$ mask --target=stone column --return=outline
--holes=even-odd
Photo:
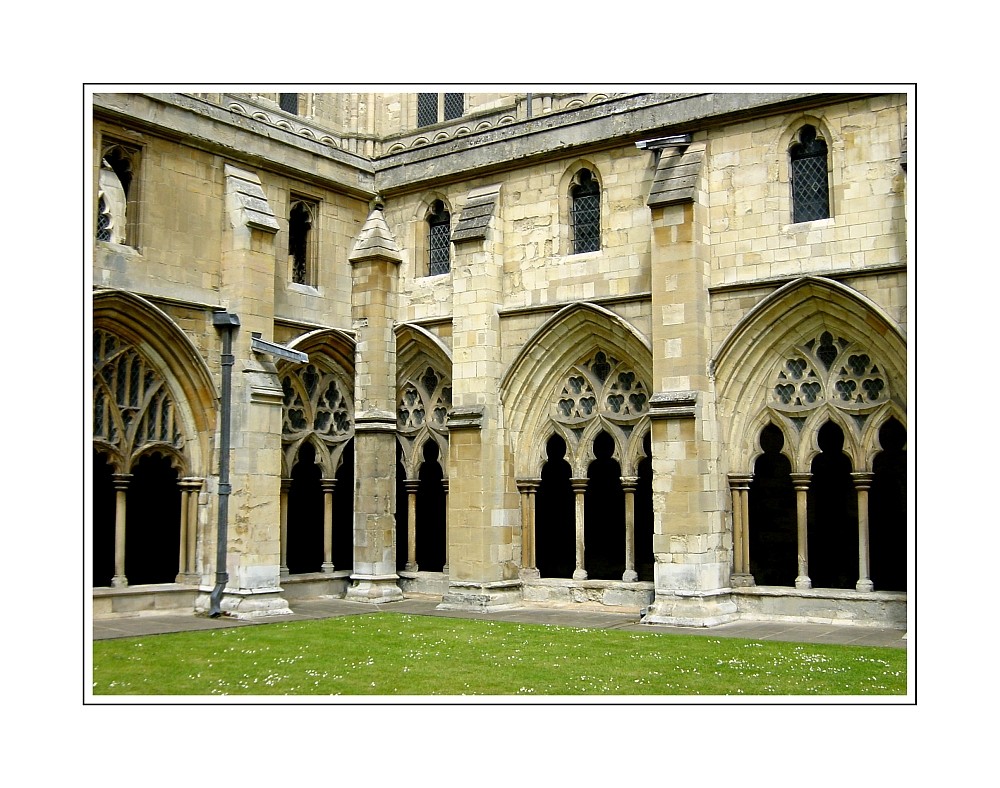
[[[349,258],[352,270],[352,320],[356,338],[355,379],[355,435],[354,548],[352,582],[345,595],[348,600],[379,604],[403,599],[396,570],[395,498],[396,494],[396,352],[393,325],[397,315],[399,250],[384,217],[381,205],[377,204],[369,214]]]
[[[521,582],[515,554],[515,538],[518,519],[518,498],[513,478],[508,475],[510,467],[499,392],[504,365],[499,311],[503,304],[503,226],[496,216],[500,202],[500,186],[488,186],[472,190],[466,198],[462,213],[452,230],[454,256],[452,266],[452,409],[448,416],[449,442],[447,475],[449,479],[449,569],[448,588],[439,608],[486,612],[511,607],[521,603]]]
[[[650,403],[654,520],[655,595],[643,622],[688,626],[708,626],[733,620],[739,615],[731,594],[732,548],[726,517],[728,497],[718,461],[721,451],[713,385],[709,372],[714,346],[710,318],[712,274],[708,183],[704,168],[706,142],[700,141],[645,154],[658,157],[648,202],[652,228],[651,257],[651,329],[653,394]]]
[[[450,564],[449,560],[450,552],[450,520],[448,499],[449,497],[449,480],[445,477],[442,482],[445,500],[445,562],[441,572],[447,576],[450,572]]]
[[[181,492],[181,531],[179,555],[179,570],[176,582],[191,582],[197,579],[196,564],[196,553],[198,522],[198,496],[203,483],[203,479],[188,477],[180,480],[179,485]]]
[[[126,524],[127,494],[128,485],[132,478],[132,474],[113,474],[112,480],[116,495],[115,540],[115,568],[112,583],[112,587],[127,587],[128,583],[125,573],[125,546]]]
[[[812,584],[808,572],[808,490],[812,475],[811,473],[791,473],[791,478],[796,493],[798,574],[795,580],[795,587],[799,589],[812,589]]]
[[[860,592],[872,592],[873,584],[870,578],[869,553],[869,492],[873,479],[873,474],[869,472],[853,472],[852,476],[858,496],[858,515],[859,573],[859,579],[856,585],[856,590]]]
[[[417,495],[420,483],[419,479],[408,479],[403,482],[407,492],[408,504],[407,529],[407,560],[404,569],[409,572],[419,572],[416,557],[416,517]]]
[[[635,582],[639,579],[635,567],[635,493],[638,483],[638,477],[622,477],[621,482],[625,497],[625,523],[626,529],[625,552],[625,570],[622,577],[623,582]]]
[[[572,478],[571,483],[575,499],[575,527],[576,549],[576,567],[572,576],[574,580],[586,580],[588,576],[585,567],[585,495],[589,479],[583,478]]]
[[[280,579],[287,579],[290,575],[287,563],[288,514],[289,506],[289,495],[292,482],[291,478],[281,478],[280,484]]]
[[[732,499],[733,547],[733,567],[732,586],[737,587],[755,586],[755,581],[750,569],[748,496],[752,475],[729,474],[729,483]]]
[[[333,498],[337,480],[323,478],[320,482],[324,498],[324,526],[323,530],[324,542],[324,560],[320,568],[323,573],[332,573],[334,569],[332,550],[333,516]]]
[[[540,479],[518,479],[517,486],[521,496],[521,567],[520,574],[522,578],[536,579],[540,576],[536,566],[535,541],[535,494],[540,484]]]

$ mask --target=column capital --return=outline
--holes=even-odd
[[[572,488],[576,492],[585,492],[587,488],[589,482],[589,478],[571,478],[570,481]]]
[[[320,483],[321,487],[324,492],[328,492],[332,493],[335,489],[337,484],[337,480],[329,478],[321,478]]]
[[[281,478],[280,483],[280,487],[281,491],[286,493],[290,491],[292,484],[293,479],[289,478]]]
[[[536,492],[541,483],[541,478],[528,478],[526,479],[517,479],[516,481],[517,489],[522,493],[529,493]]]
[[[874,479],[874,474],[871,472],[852,472],[851,475],[853,481],[856,489],[861,490],[869,489]]]
[[[420,479],[406,479],[402,481],[406,491],[410,494],[415,494],[419,491]]]
[[[112,480],[115,490],[126,490],[133,477],[129,472],[124,474],[112,474]]]
[[[748,489],[753,480],[753,474],[728,474],[728,480],[730,488],[734,490],[741,490]]]
[[[638,485],[640,479],[636,476],[624,476],[620,478],[622,487],[625,492],[634,492]]]
[[[195,492],[200,490],[204,483],[204,479],[199,477],[184,477],[178,481],[178,486],[183,490],[190,492]]]
[[[807,490],[812,480],[812,473],[791,473],[790,477],[796,490]]]

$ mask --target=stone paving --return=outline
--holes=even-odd
[[[650,633],[660,632],[702,636],[744,638],[756,640],[907,648],[906,633],[900,630],[836,624],[741,621],[708,628],[695,628],[640,624],[636,613],[607,611],[584,605],[522,607],[487,614],[467,611],[437,610],[438,599],[428,596],[409,596],[402,601],[373,605],[336,598],[293,601],[290,605],[294,614],[257,620],[242,620],[225,617],[214,619],[192,613],[168,613],[95,619],[93,623],[93,640],[154,635],[175,632],[205,630],[319,619],[351,615],[368,615],[386,612],[468,619],[486,619],[513,623],[544,624],[579,628],[610,629]]]

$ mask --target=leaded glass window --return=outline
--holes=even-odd
[[[417,123],[418,127],[426,126],[435,124],[438,120],[438,93],[418,93],[417,116]]]
[[[433,204],[431,213],[427,219],[429,231],[429,275],[447,274],[450,270],[450,215],[445,208],[442,201],[438,200]]]
[[[107,202],[103,196],[100,196],[98,202],[97,239],[104,241],[112,241],[111,225],[112,220]]]
[[[827,166],[827,146],[824,140],[818,136],[815,127],[807,125],[800,130],[797,142],[790,147],[790,171],[792,207],[792,222],[796,223],[830,218]]]
[[[279,93],[279,105],[282,110],[294,114],[298,113],[298,93]]]
[[[444,93],[444,120],[451,120],[461,117],[464,111],[464,93]]]
[[[573,250],[574,254],[600,250],[600,190],[599,185],[589,170],[583,168],[574,180],[575,184],[571,190],[572,208]]]

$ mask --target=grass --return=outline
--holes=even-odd
[[[93,695],[211,695],[480,696],[659,696],[906,695],[906,651],[901,649],[765,642],[702,636],[581,629],[383,613],[307,621],[94,642]]]

